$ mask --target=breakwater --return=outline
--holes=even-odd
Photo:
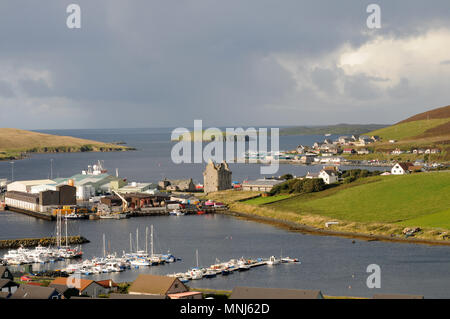
[[[16,239],[0,240],[0,249],[13,249],[21,247],[35,247],[39,245],[47,247],[48,246],[56,246],[56,237],[45,237],[43,238],[30,238]],[[89,240],[81,236],[68,236],[68,245],[77,245],[91,242]],[[61,238],[62,245],[66,245],[65,241],[65,237]]]

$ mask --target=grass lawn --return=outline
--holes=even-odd
[[[436,213],[426,215],[400,222],[399,224],[406,227],[422,227],[437,228],[450,229],[450,209],[449,209]]]
[[[379,176],[367,178],[363,182],[339,186],[333,189],[305,196],[298,196],[282,201],[266,205],[279,211],[289,211],[301,214],[314,214],[347,221],[377,223],[395,223],[431,214],[442,212],[450,207],[450,172],[434,172],[399,176]]]
[[[261,205],[271,203],[288,198],[291,196],[286,194],[282,194],[280,195],[271,196],[265,197],[259,197],[244,201],[243,203],[253,205]]]

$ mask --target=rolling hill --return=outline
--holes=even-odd
[[[15,159],[23,157],[24,153],[45,153],[68,152],[102,151],[124,151],[130,149],[126,147],[90,140],[82,139],[66,136],[60,136],[41,133],[17,129],[11,128],[0,128],[0,159]]]
[[[390,139],[403,140],[412,140],[429,139],[434,142],[439,141],[450,141],[450,106],[446,106],[412,116],[394,125],[367,133],[367,135],[378,135],[385,141]]]

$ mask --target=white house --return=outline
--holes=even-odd
[[[322,180],[326,183],[324,184],[330,184],[334,183],[338,181],[338,176],[336,171],[329,169],[322,169],[319,173],[318,177],[324,179]]]
[[[413,165],[410,163],[397,163],[392,167],[391,172],[392,175],[400,175],[409,174],[409,167]]]

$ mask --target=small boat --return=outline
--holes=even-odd
[[[177,209],[176,209],[174,210],[170,212],[169,211],[169,215],[174,216],[183,216],[186,214]]]
[[[196,280],[204,278],[203,277],[203,271],[199,269],[192,269],[189,274],[192,280]]]
[[[231,274],[231,271],[227,269],[223,269],[221,272],[221,273],[223,276],[227,276],[227,275]]]
[[[205,213],[206,212],[201,210],[196,212],[198,213],[196,214],[200,215],[204,215]]]
[[[251,268],[249,264],[243,260],[240,260],[238,263],[238,271],[246,271],[250,269]]]
[[[208,269],[204,275],[205,278],[212,278],[216,277],[217,274],[216,271],[210,270],[212,269]]]
[[[84,217],[81,215],[77,214],[73,212],[69,214],[66,214],[64,218],[67,219],[81,219]]]
[[[143,259],[137,258],[139,259],[133,260],[130,262],[131,266],[137,267],[144,266],[151,266],[151,263],[144,259]]]
[[[281,260],[276,258],[273,256],[271,256],[267,262],[268,265],[273,265],[280,264],[281,262]]]
[[[281,260],[282,263],[296,263],[300,261],[297,258],[283,257]]]

